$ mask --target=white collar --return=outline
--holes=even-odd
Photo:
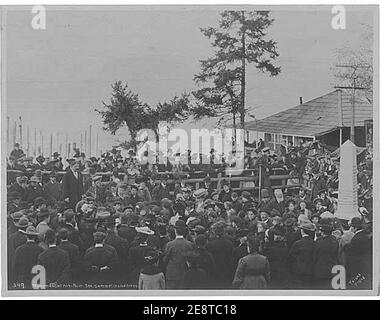
[[[180,235],[178,235],[177,234],[176,239],[184,239],[184,236]]]
[[[53,248],[56,247],[56,244],[53,244],[49,245],[49,248]]]
[[[101,243],[96,243],[95,246],[95,248],[102,248],[103,246],[103,244]]]

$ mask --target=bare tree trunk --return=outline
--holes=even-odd
[[[242,13],[242,25],[243,23],[242,30],[242,40],[241,38],[242,46],[242,59],[241,61],[242,65],[242,69],[241,90],[241,97],[240,116],[241,127],[245,132],[245,100],[246,80],[246,60],[245,58],[246,54],[245,33],[245,24],[244,26],[245,19],[245,15],[243,10]]]

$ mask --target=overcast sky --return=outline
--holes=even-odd
[[[70,140],[76,140],[79,144],[80,136],[92,124],[94,137],[100,132],[99,150],[109,148],[116,138],[101,132],[101,118],[94,112],[94,108],[102,106],[102,101],[108,101],[111,94],[110,85],[117,80],[126,81],[132,90],[137,93],[144,102],[154,104],[195,88],[192,78],[199,70],[199,59],[205,59],[212,54],[210,43],[200,32],[200,27],[216,26],[220,8],[181,8],[177,7],[125,9],[105,8],[59,9],[47,7],[47,21],[46,30],[33,30],[31,26],[31,6],[20,10],[8,10],[6,16],[6,30],[7,112],[12,122],[22,115],[25,131],[28,124],[32,133],[35,128],[43,131],[46,141],[51,133],[59,134],[62,140],[67,131]],[[279,58],[276,63],[283,69],[279,76],[271,78],[264,74],[258,74],[252,66],[247,71],[247,106],[253,109],[251,113],[261,118],[298,104],[300,95],[306,101],[334,90],[335,83],[331,68],[336,62],[336,50],[346,46],[353,48],[359,47],[367,24],[372,27],[374,10],[367,7],[346,7],[347,12],[346,30],[334,30],[331,26],[331,7],[304,7],[299,8],[271,8],[275,21],[268,35],[278,43]],[[212,120],[199,123],[186,123],[184,127],[201,126],[212,127]],[[118,137],[123,138],[124,131]]]

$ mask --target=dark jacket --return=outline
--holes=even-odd
[[[96,245],[88,249],[85,254],[84,259],[85,268],[87,273],[87,280],[89,284],[110,284],[114,279],[113,273],[115,267],[117,263],[117,254],[115,249],[111,246],[104,244],[103,246],[97,247]],[[107,267],[106,269],[103,267]]]
[[[217,238],[212,240],[208,243],[207,248],[213,257],[216,265],[217,266],[215,275],[216,281],[215,285],[218,287],[222,287],[226,288],[231,285],[234,271],[233,269],[232,260],[233,245],[231,241],[226,239],[222,237]]]
[[[358,231],[354,236],[349,244],[345,247],[346,257],[347,281],[349,282],[350,288],[364,288],[368,289],[371,288],[372,278],[372,254],[373,250],[372,237],[368,232],[364,231]],[[364,280],[359,278],[364,277]]]
[[[305,236],[298,240],[294,243],[289,252],[289,256],[290,270],[292,275],[299,276],[311,276],[313,268],[313,257],[315,244],[313,240],[310,236]]]
[[[204,269],[200,268],[190,268],[189,270],[185,272],[183,279],[183,283],[182,288],[185,289],[194,289],[192,290],[199,289],[206,289],[208,280],[206,271]]]
[[[78,180],[75,176],[70,168],[64,175],[62,179],[63,195],[63,199],[69,198],[69,204],[70,208],[75,209],[75,205],[80,201],[83,193],[83,178],[82,174],[78,171]]]
[[[73,281],[77,281],[82,275],[83,269],[83,263],[79,250],[78,246],[74,244],[67,240],[65,241],[61,241],[58,247],[64,251],[68,253],[71,267],[70,274],[71,277]]]
[[[313,279],[330,279],[332,275],[332,270],[333,266],[338,265],[338,251],[339,245],[337,241],[334,236],[330,235],[325,237],[319,238],[315,243],[314,251],[313,256]]]
[[[186,263],[184,257],[181,255],[185,252],[193,249],[193,244],[189,241],[183,238],[177,238],[167,243],[164,254],[163,258],[163,262],[166,267],[166,279],[168,280],[181,281],[186,271]]]
[[[271,279],[269,285],[270,288],[275,289],[287,289],[289,284],[289,267],[287,262],[288,250],[287,245],[286,247],[286,242],[277,241],[273,241],[264,249],[264,254],[268,259],[271,270]]]
[[[68,283],[69,278],[70,266],[70,259],[68,253],[61,249],[57,247],[50,247],[40,254],[38,258],[38,264],[44,266],[46,271],[46,285],[53,283],[62,284]]]
[[[38,257],[44,250],[34,241],[27,241],[26,243],[18,247],[15,252],[13,264],[13,269],[15,276],[15,281],[19,283],[23,283],[25,285],[25,289],[32,289],[31,282],[34,276],[32,273],[32,268],[36,265],[38,261]]]

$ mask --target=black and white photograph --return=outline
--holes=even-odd
[[[380,273],[376,237],[379,231],[378,144],[378,69],[379,5],[102,5],[41,5],[1,6],[1,192],[1,256],[2,296],[103,295],[125,296],[238,295],[368,295],[378,295]]]

